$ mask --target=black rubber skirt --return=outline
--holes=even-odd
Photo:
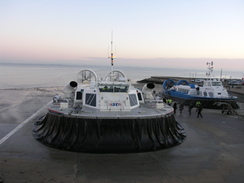
[[[136,152],[153,151],[172,147],[180,144],[186,139],[186,134],[183,128],[175,119],[173,114],[171,114],[164,116],[149,118],[107,118],[96,118],[74,117],[49,113],[47,114],[34,123],[33,131],[33,135],[35,139],[48,146],[59,149],[78,152],[99,153],[125,153]]]

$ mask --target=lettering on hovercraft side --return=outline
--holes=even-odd
[[[109,103],[110,106],[121,106],[121,103]]]

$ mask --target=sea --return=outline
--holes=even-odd
[[[24,64],[4,63],[0,63],[0,89],[18,89],[27,88],[46,87],[50,87],[63,86],[71,81],[76,80],[77,75],[80,70],[85,69],[91,69],[96,73],[99,78],[105,77],[108,72],[111,71],[111,66],[91,65],[71,65],[49,64]],[[194,79],[198,78],[202,78],[206,77],[207,68],[202,70],[196,69],[189,69],[169,68],[139,67],[123,66],[118,67],[114,67],[114,70],[121,70],[126,74],[127,78],[131,79],[133,83],[146,78],[150,78],[152,76],[187,77]],[[219,70],[218,72],[214,72],[214,76],[218,78],[223,77],[221,78],[234,79],[232,78],[240,79],[244,76],[244,72],[237,71],[226,71],[221,74]]]

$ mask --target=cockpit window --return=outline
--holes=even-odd
[[[99,91],[102,92],[127,92],[128,88],[128,85],[99,85]]]
[[[212,86],[222,86],[222,83],[220,82],[212,82]]]
[[[206,82],[205,81],[204,86],[211,86],[209,87],[214,86],[222,86],[222,83],[218,81],[214,81],[216,82]]]

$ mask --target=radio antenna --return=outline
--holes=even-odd
[[[207,62],[209,72],[205,74],[210,78],[208,79],[211,79],[211,75],[213,75],[213,61],[209,62]]]
[[[112,30],[111,37],[111,56],[108,58],[111,58],[111,70],[113,73],[113,67],[114,63],[113,59],[115,58],[113,52],[113,32]]]

